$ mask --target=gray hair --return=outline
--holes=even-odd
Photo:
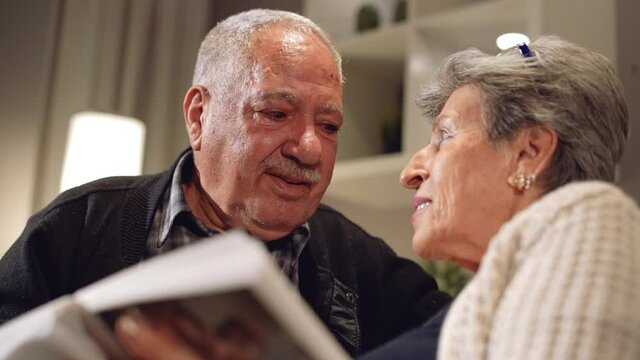
[[[244,86],[249,82],[252,72],[256,65],[256,60],[253,56],[251,45],[253,37],[273,25],[285,25],[289,28],[302,34],[315,36],[325,44],[331,52],[339,72],[340,79],[342,79],[341,58],[335,47],[324,30],[307,18],[297,14],[285,11],[264,9],[255,9],[231,16],[216,25],[205,37],[201,44],[198,54],[192,84],[197,85],[203,85],[208,88],[222,98],[233,90]]]
[[[525,57],[518,51],[505,51],[499,56],[488,55],[476,49],[468,49],[449,56],[444,62],[437,79],[423,88],[418,97],[417,102],[426,117],[433,120],[439,113],[454,90],[463,85],[471,85],[479,89],[482,99],[484,125],[488,140],[496,145],[514,138],[520,129],[542,124],[554,129],[558,135],[558,145],[548,169],[538,177],[548,191],[575,180],[596,180],[613,181],[615,177],[615,168],[622,156],[629,131],[628,113],[620,80],[611,64],[604,56],[554,36],[545,36],[530,44],[533,57]]]

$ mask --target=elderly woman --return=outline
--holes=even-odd
[[[628,132],[628,115],[620,82],[610,64],[603,56],[556,37],[542,37],[529,47],[522,45],[493,57],[476,50],[466,50],[450,56],[445,62],[437,80],[425,87],[419,96],[418,103],[433,124],[430,143],[413,155],[401,175],[401,184],[416,191],[413,201],[414,251],[424,258],[452,261],[478,273],[454,302],[445,318],[438,348],[438,357],[445,359],[640,359],[640,213],[635,203],[612,184]],[[434,330],[427,327],[402,338],[384,352],[386,358],[410,358],[412,344],[420,348]],[[430,355],[414,353],[416,359]]]

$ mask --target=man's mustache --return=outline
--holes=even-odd
[[[262,162],[261,167],[263,170],[268,169],[273,169],[283,174],[283,175],[297,178],[301,178],[310,183],[315,184],[319,182],[321,178],[321,175],[318,169],[314,168],[308,168],[302,166],[294,160],[286,158],[272,156]]]

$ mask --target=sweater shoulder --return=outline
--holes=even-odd
[[[640,211],[635,201],[613,184],[596,181],[585,181],[568,184],[550,192],[524,210],[514,216],[505,227],[515,229],[549,228],[553,224],[560,224],[567,221],[578,222],[588,219],[595,219],[599,221],[606,219],[623,219],[630,216],[636,218],[640,217]]]
[[[616,186],[602,182],[589,181],[569,184],[551,192],[515,216],[503,226],[490,242],[488,250],[483,259],[483,263],[492,259],[506,264],[513,260],[512,266],[519,266],[535,254],[543,258],[554,252],[563,252],[572,253],[581,249],[581,254],[586,254],[584,249],[599,249],[605,247],[617,248],[624,247],[635,241],[640,233],[640,211],[634,201]]]
[[[373,236],[366,231],[362,227],[351,220],[343,214],[335,209],[325,204],[320,204],[315,213],[310,220],[313,223],[317,223],[324,228],[328,228],[336,230],[336,231],[354,235],[358,238],[380,241],[382,240],[377,237]]]
[[[66,207],[81,204],[85,204],[92,198],[96,197],[107,196],[111,198],[124,197],[130,192],[143,187],[147,187],[159,182],[163,174],[153,174],[154,175],[108,177],[96,180],[67,190],[58,195],[53,201],[37,213],[41,216],[45,217],[50,213]]]
[[[582,182],[575,182],[561,187],[547,194],[522,213],[545,211],[554,215],[567,210],[579,208],[590,209],[597,209],[602,203],[618,205],[621,209],[637,209],[635,202],[619,188],[612,184],[598,181],[584,181]]]

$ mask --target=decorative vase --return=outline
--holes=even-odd
[[[397,23],[400,22],[405,21],[407,16],[407,1],[405,0],[398,0],[396,4],[393,21]]]
[[[379,16],[377,8],[371,4],[364,4],[359,8],[357,16],[357,31],[360,32],[379,27]]]

